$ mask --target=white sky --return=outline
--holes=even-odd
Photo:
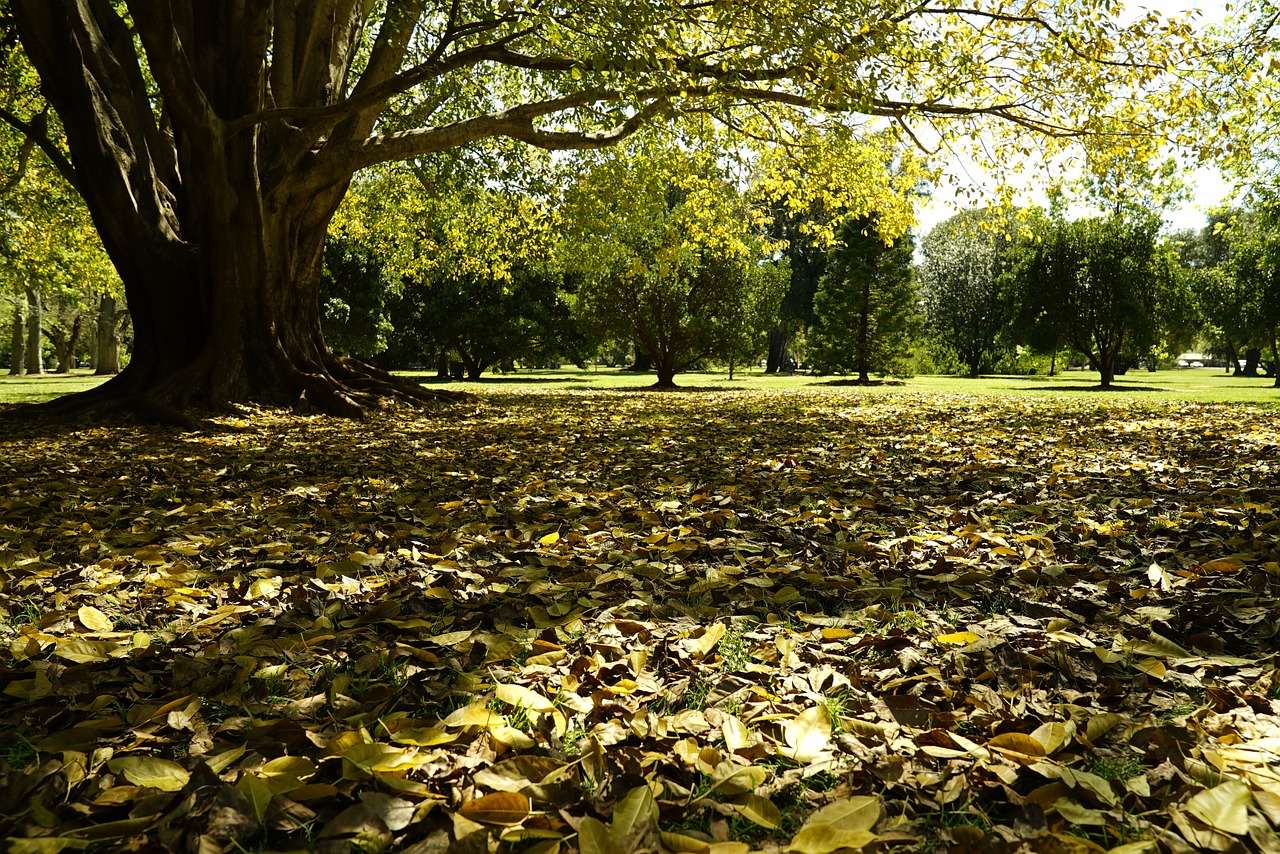
[[[1208,223],[1204,211],[1218,205],[1230,195],[1230,188],[1223,180],[1218,170],[1212,167],[1200,167],[1185,178],[1192,195],[1188,202],[1165,215],[1166,227],[1170,229],[1200,228]],[[1139,10],[1154,10],[1166,15],[1179,14],[1194,10],[1200,13],[1195,25],[1202,27],[1221,22],[1226,14],[1227,0],[1126,0],[1125,6],[1134,8],[1135,16]],[[918,235],[926,234],[933,226],[974,202],[958,202],[945,178],[934,187],[932,199],[917,211]],[[945,173],[958,179],[961,184],[978,184],[990,188],[993,184],[981,170],[956,156],[944,168]],[[1015,202],[1019,204],[1046,204],[1047,200],[1039,181],[1030,175],[1019,188]]]

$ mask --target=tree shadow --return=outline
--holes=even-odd
[[[1112,393],[1117,392],[1168,392],[1172,390],[1168,387],[1135,385],[1124,383],[1119,383],[1106,387],[1099,385],[1068,385],[1062,384],[1056,385],[1027,387],[1009,386],[1008,390],[1031,391],[1084,392]]]

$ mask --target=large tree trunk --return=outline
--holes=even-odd
[[[281,121],[235,121],[269,109],[267,68],[291,105],[322,106],[343,95],[345,65],[354,49],[349,21],[330,21],[331,29],[296,34],[294,63],[270,55],[268,4],[205,3],[156,7],[155,15],[122,20],[111,4],[44,0],[14,0],[13,11],[25,50],[40,74],[44,94],[61,116],[72,157],[69,169],[124,284],[134,329],[133,357],[123,371],[95,389],[48,405],[55,411],[127,407],[161,420],[192,424],[180,411],[191,407],[221,409],[238,400],[288,406],[302,399],[321,411],[357,417],[384,397],[424,400],[441,396],[357,361],[332,354],[322,337],[318,299],[323,245],[327,227],[350,182],[349,153],[323,159],[305,130]],[[352,112],[329,123],[328,139],[364,140],[377,115]],[[142,40],[163,99],[164,118],[157,124],[151,86],[136,60],[135,37]],[[386,45],[392,55],[404,45]],[[180,55],[175,33],[184,37]],[[365,14],[347,3],[351,15]]]
[[[766,366],[766,373],[775,374],[781,372],[786,357],[790,336],[789,324],[785,321],[781,321],[770,330],[769,337],[769,348]]]
[[[22,304],[19,300],[15,299],[10,344],[10,366],[9,375],[14,376],[21,376],[25,374],[25,366],[26,354],[24,330],[25,321]]]
[[[1242,374],[1248,377],[1255,377],[1259,375],[1258,370],[1259,364],[1261,360],[1261,349],[1258,347],[1248,347],[1245,352],[1245,363]]]
[[[1092,357],[1096,364],[1100,375],[1100,387],[1104,389],[1108,389],[1112,387],[1115,375],[1115,364],[1116,360],[1115,355],[1107,352],[1100,352],[1096,357]]]
[[[33,287],[28,287],[26,291],[27,305],[26,336],[26,374],[31,375],[41,375],[45,373],[43,360],[41,323],[43,318],[42,301],[39,292]]]

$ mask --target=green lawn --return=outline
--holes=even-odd
[[[1275,389],[1271,378],[1235,378],[1216,369],[1177,369],[1153,372],[1134,371],[1118,378],[1110,396],[1259,404],[1280,404],[1280,390]],[[857,390],[863,393],[890,394],[905,392],[929,392],[948,394],[1067,396],[1097,395],[1098,374],[1092,371],[1070,370],[1051,377],[1040,375],[1027,376],[997,375],[973,379],[950,376],[920,376]],[[447,387],[481,394],[501,388],[557,388],[580,390],[646,388],[655,380],[651,373],[636,374],[609,368],[582,370],[571,368],[558,370],[522,370],[506,375],[488,375],[478,382],[451,382]],[[828,388],[847,379],[835,376],[767,375],[758,370],[739,374],[731,381],[723,371],[691,372],[676,376],[678,387],[741,390],[752,388],[771,389],[805,389]],[[433,374],[409,373],[429,385],[436,384]]]
[[[1280,394],[1270,378],[1235,378],[1213,368],[1164,370],[1152,373],[1135,371],[1119,378],[1110,396],[1273,405],[1280,403]],[[862,393],[891,394],[907,391],[951,394],[1065,396],[1098,395],[1096,372],[1072,370],[1051,377],[1040,375],[1027,376],[999,375],[972,379],[948,376],[920,376],[857,390]],[[483,395],[500,390],[547,388],[578,390],[641,389],[653,385],[653,373],[631,373],[611,368],[587,369],[570,368],[557,370],[521,370],[507,375],[489,374],[477,382],[450,382],[447,387]],[[736,374],[732,381],[724,371],[693,372],[677,375],[677,386],[694,389],[744,390],[754,388],[774,390],[829,388],[844,378],[797,375],[767,375],[760,370]],[[69,374],[32,377],[0,376],[0,403],[38,403],[96,386],[103,380],[84,369]],[[405,372],[404,376],[417,378],[432,388],[440,385],[429,372]]]

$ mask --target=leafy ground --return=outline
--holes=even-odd
[[[388,414],[369,424],[250,411],[209,433],[0,423],[0,833],[18,853],[83,848],[148,851],[715,851],[779,850],[1276,851],[1280,817],[1280,421],[1274,408],[1093,395],[1068,399],[884,394],[820,387],[807,390],[667,394],[556,390],[492,392],[483,403]]]

